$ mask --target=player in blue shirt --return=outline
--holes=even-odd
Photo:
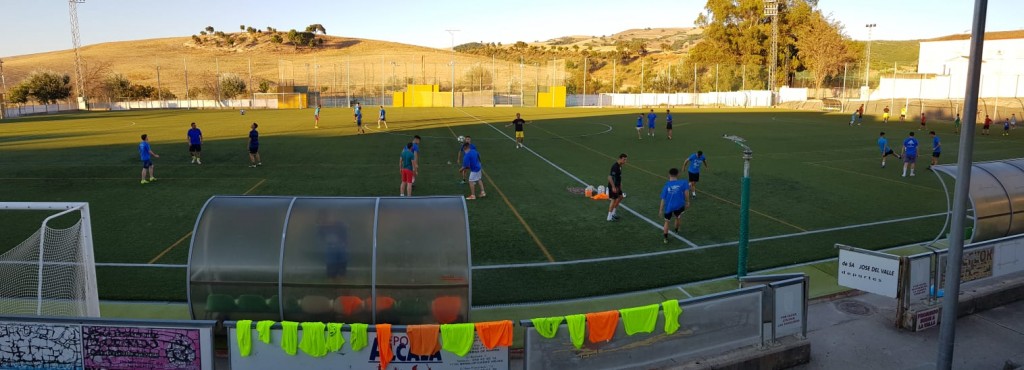
[[[644,118],[642,114],[638,114],[638,117],[636,123],[636,127],[638,138],[638,140],[642,140],[642,136],[641,135],[643,127],[643,118]]]
[[[696,198],[696,186],[699,181],[701,166],[709,166],[705,157],[701,151],[697,151],[696,153],[690,155],[684,162],[682,166],[683,167],[688,169],[689,187],[692,193],[692,197]]]
[[[362,119],[361,106],[358,102],[354,109],[354,120],[357,125],[357,129],[360,134],[366,133],[365,132],[362,126]]]
[[[201,164],[200,153],[201,155],[201,146],[203,139],[202,135],[201,130],[197,128],[196,123],[192,122],[191,127],[188,131],[187,134],[189,145],[189,149],[192,159],[192,163],[197,164]]]
[[[138,147],[139,152],[142,163],[141,180],[140,184],[146,184],[155,181],[153,164],[151,159],[152,157],[159,158],[159,156],[152,151],[149,143],[147,134],[141,134],[141,141]],[[147,170],[149,176],[147,181]]]
[[[467,135],[463,137],[463,142],[460,142],[458,147],[457,154],[455,163],[459,165],[460,173],[460,184],[466,184],[466,174],[462,170],[462,161],[465,155],[463,148],[463,143],[468,143],[471,149],[475,151],[477,150],[477,147],[470,142],[472,141],[471,137]],[[448,163],[451,164],[451,162]]]
[[[661,201],[658,212],[664,216],[663,233],[663,243],[668,244],[668,226],[671,219],[675,216],[675,221],[674,232],[678,235],[681,221],[680,216],[687,209],[686,194],[689,187],[687,181],[678,180],[679,170],[673,167],[669,171],[669,179],[663,187],[661,194]]]
[[[668,139],[670,140],[672,139],[673,125],[673,117],[670,112],[670,110],[666,110],[666,126]]]
[[[914,137],[915,135],[913,131],[911,131],[908,138],[905,139],[903,143],[903,158],[904,164],[902,177],[906,177],[908,166],[910,169],[910,176],[915,176],[914,170],[915,171],[918,146],[919,145],[918,140]]]
[[[388,129],[388,126],[386,120],[386,112],[382,105],[380,107],[379,114],[377,124],[379,129],[382,122],[383,124],[384,122],[384,127]]]
[[[262,165],[259,152],[259,134],[257,130],[258,125],[255,121],[251,126],[251,130],[249,133],[249,144],[248,146],[250,162],[250,166],[248,167],[254,168]]]
[[[482,179],[482,165],[479,154],[476,150],[472,148],[470,142],[463,143],[463,151],[464,155],[462,168],[460,171],[464,173],[468,171],[468,180],[470,188],[470,195],[465,198],[468,200],[473,200],[478,198],[475,195],[475,186],[478,182],[480,186],[480,196],[481,198],[486,196]]]
[[[319,125],[319,118],[321,107],[321,106],[322,105],[318,104],[314,112],[315,124],[314,128],[319,128],[318,123]]]
[[[1003,128],[1004,130],[1002,135],[1005,136],[1009,136],[1009,132],[1011,128],[1011,124],[1008,118],[1004,120]]]
[[[651,109],[647,116],[648,126],[648,134],[653,138],[655,135],[655,121],[657,116],[653,111],[653,109]]]
[[[898,158],[902,158],[899,154],[895,153],[888,144],[888,140],[885,136],[885,132],[880,132],[880,136],[877,142],[881,152],[882,156],[881,168],[885,168],[886,164],[886,156],[892,155]]]
[[[927,169],[930,170],[934,166],[938,165],[938,160],[941,154],[941,143],[940,139],[934,131],[929,131],[932,138],[932,153],[931,162]]]

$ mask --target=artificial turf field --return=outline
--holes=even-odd
[[[350,109],[323,109],[320,129],[313,129],[312,110],[210,111],[154,111],[98,112],[30,117],[0,122],[0,194],[3,201],[88,201],[91,208],[97,262],[186,264],[190,234],[201,206],[211,195],[397,196],[400,179],[396,164],[401,147],[415,134],[422,136],[420,170],[414,195],[466,195],[468,186],[459,184],[455,164],[458,135],[471,135],[482,156],[488,197],[468,202],[473,264],[473,304],[486,305],[582,297],[658,287],[735,274],[742,161],[740,147],[722,138],[723,134],[743,136],[754,151],[752,171],[750,270],[756,270],[834,257],[834,242],[872,249],[932,240],[941,232],[943,216],[884,222],[945,212],[947,201],[937,178],[926,169],[931,141],[926,132],[917,131],[917,123],[880,123],[869,117],[863,126],[848,126],[848,115],[801,111],[738,109],[676,109],[674,140],[665,139],[664,108],[660,108],[656,138],[638,140],[634,126],[639,109],[431,108],[389,108],[389,130],[376,130],[376,108],[366,107],[367,135],[356,135]],[[101,299],[185,300],[185,269],[121,267],[97,268]],[[699,149],[709,158],[694,200],[684,216],[680,236],[663,245],[657,208],[667,171]],[[622,209],[620,222],[606,223],[607,201],[589,200],[566,189],[582,186],[573,176],[595,186],[605,183],[609,168],[620,152],[630,155],[623,172],[624,204],[644,218]],[[917,177],[900,178],[900,161],[889,157],[889,167],[880,169],[876,139],[882,129],[896,148],[911,129],[916,132],[922,147]],[[45,214],[0,212],[0,247],[11,248],[33,232]],[[1022,135],[1003,136],[977,136],[974,157],[978,161],[1021,157]],[[148,133],[154,151],[157,182],[140,186],[137,144],[141,133]],[[203,165],[190,164],[185,133],[191,121],[204,131]],[[262,167],[249,169],[246,149],[248,128],[253,121],[260,123]],[[949,122],[931,122],[943,141],[943,163],[955,160],[958,144]],[[514,149],[511,128],[504,127],[519,111],[530,124],[526,126],[526,149]],[[600,260],[572,265],[559,262],[631,255],[656,252],[648,257]],[[871,223],[875,224],[830,231],[826,230]],[[528,263],[541,264],[485,268]]]

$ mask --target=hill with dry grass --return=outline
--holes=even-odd
[[[381,84],[398,85],[405,83],[443,83],[450,80],[451,51],[376,40],[318,35],[324,42],[314,47],[292,45],[239,37],[236,43],[216,45],[208,39],[200,44],[191,37],[182,37],[103,43],[83,47],[79,50],[84,63],[83,77],[90,96],[99,96],[103,81],[113,75],[121,75],[136,83],[166,89],[179,97],[185,97],[187,76],[188,90],[203,95],[214,84],[216,75],[234,74],[247,81],[251,79],[254,88],[264,81],[289,85],[320,85],[325,92],[344,91],[345,87],[370,91],[379,90]],[[35,70],[50,70],[75,76],[73,50],[56,51],[4,58],[4,70],[9,87],[15,84]],[[467,66],[491,63],[491,59],[475,55],[455,54],[460,84]]]
[[[258,90],[261,84],[276,92],[274,85],[320,86],[324,92],[379,93],[383,84],[388,91],[408,83],[436,83],[450,89],[452,51],[377,40],[321,35],[315,36],[322,41],[314,46],[298,46],[272,39],[272,34],[285,35],[281,32],[243,32],[229,33],[219,32],[192,36],[104,43],[86,46],[80,49],[84,64],[83,75],[88,96],[96,98],[105,94],[103,85],[111,76],[120,75],[134,83],[159,88],[182,99],[188,90],[190,97],[212,97],[217,75],[235,75],[249,82],[251,90]],[[569,36],[526,44],[525,49],[514,49],[513,45],[502,46],[508,53],[455,53],[457,85],[461,87],[479,83],[481,73],[493,76],[497,89],[520,82],[547,85],[553,68],[556,81],[571,77],[574,65],[582,63],[582,58],[597,52],[613,52],[623,44],[642,40],[646,48],[645,60],[648,72],[680,63],[687,50],[700,40],[700,30],[687,28],[630,29],[613,35],[590,36]],[[5,58],[4,64],[8,85],[16,84],[32,71],[50,70],[75,76],[74,57],[71,49]],[[612,64],[589,66],[592,78],[610,81],[614,73],[620,88],[638,85],[640,69],[625,58],[613,73]],[[522,55],[529,55],[536,68],[522,68],[519,64]],[[610,92],[610,82],[602,90]]]

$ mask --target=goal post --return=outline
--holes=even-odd
[[[0,202],[0,211],[43,211],[54,212],[45,218],[34,233],[22,242],[0,255],[0,291],[0,313],[21,315],[95,317],[100,317],[91,225],[88,203]]]

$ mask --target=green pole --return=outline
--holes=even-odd
[[[750,198],[750,179],[749,172],[752,155],[751,151],[748,150],[744,152],[744,173],[741,182],[740,222],[739,232],[740,232],[738,247],[738,256],[737,277],[744,277],[747,273],[747,262],[749,235],[749,220]]]

